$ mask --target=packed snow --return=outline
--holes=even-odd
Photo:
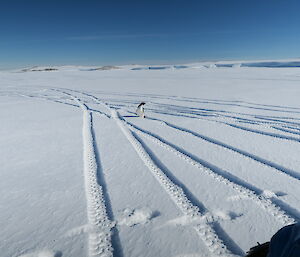
[[[300,77],[299,60],[247,62],[243,61],[187,64],[181,65],[139,65],[91,67],[75,66],[32,67],[20,70],[0,71],[0,190],[0,255],[4,257],[76,257],[80,256],[151,257],[188,257],[243,256],[254,244],[268,242],[277,229],[300,220],[300,116],[299,89]],[[136,114],[137,106],[144,101],[145,119]]]

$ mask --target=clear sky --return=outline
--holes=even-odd
[[[300,57],[300,0],[294,0],[150,0],[26,0],[0,0],[0,68],[36,65],[89,64],[93,65],[141,63],[145,64],[158,63],[183,63],[203,60],[293,58]]]

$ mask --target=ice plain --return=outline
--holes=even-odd
[[[125,257],[146,256],[243,256],[256,242],[265,243],[280,227],[300,220],[300,110],[299,97],[300,68],[290,67],[282,60],[283,67],[263,65],[227,64],[192,64],[172,66],[121,66],[117,69],[99,69],[95,67],[65,66],[46,71],[43,67],[36,70],[0,71],[0,228],[0,252],[2,257],[117,256]],[[135,109],[140,102],[145,102],[146,119],[135,116]]]

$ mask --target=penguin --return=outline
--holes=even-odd
[[[145,103],[143,102],[139,104],[137,108],[136,113],[139,117],[145,118],[144,109],[144,107]]]

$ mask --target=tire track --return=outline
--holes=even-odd
[[[292,121],[282,120],[279,118],[273,118],[261,116],[257,116],[256,114],[255,118],[260,120],[264,120],[276,123],[276,124],[291,125],[299,126],[300,124],[300,123]]]
[[[209,213],[205,213],[205,215],[202,215],[198,206],[192,204],[192,203],[187,197],[183,189],[177,185],[173,183],[171,179],[157,166],[145,149],[141,143],[131,132],[126,125],[126,123],[121,120],[118,113],[115,109],[110,108],[108,104],[104,103],[95,96],[80,92],[79,93],[90,97],[97,102],[105,107],[111,114],[111,118],[115,120],[118,125],[125,136],[132,145],[137,153],[153,175],[158,181],[163,188],[169,195],[178,208],[182,211],[182,213],[190,219],[193,225],[193,227],[210,252],[216,256],[237,256],[232,253],[218,236],[216,232],[213,227],[214,220],[213,216]]]
[[[159,145],[169,151],[173,153],[180,158],[199,169],[208,175],[212,176],[215,180],[225,184],[242,196],[253,200],[256,204],[269,213],[283,225],[288,225],[296,222],[297,221],[269,199],[263,196],[258,194],[257,192],[262,192],[262,190],[236,177],[231,174],[220,169],[204,161],[201,161],[193,157],[185,151],[166,141],[160,137],[142,129],[126,121],[123,121],[131,127],[134,132],[149,139],[153,142]],[[289,212],[293,212],[291,207],[287,206],[287,204],[282,204]],[[298,215],[295,212],[294,216]],[[279,201],[276,202],[280,203]]]
[[[143,130],[123,119],[121,120],[118,115],[119,122],[123,122],[133,129],[137,134],[144,136],[149,139],[155,143],[168,150],[189,163],[203,171],[207,174],[215,178],[216,180],[229,186],[239,194],[253,200],[256,204],[276,218],[282,225],[288,225],[296,222],[297,221],[292,217],[295,216],[297,220],[299,217],[299,212],[295,210],[287,204],[277,199],[271,200],[259,194],[264,191],[252,185],[231,174],[220,169],[208,163],[194,158],[189,154],[184,152],[184,150],[179,148],[174,145],[169,143],[155,134]],[[103,103],[96,97],[88,94],[82,93],[83,94],[91,97],[97,102],[101,104],[111,111],[111,108],[105,103]],[[291,215],[287,214],[282,208],[286,209]]]
[[[192,135],[205,141],[211,143],[224,149],[233,152],[234,154],[238,154],[245,158],[255,161],[261,164],[269,167],[277,171],[294,179],[300,180],[300,173],[273,162],[260,157],[256,155],[243,150],[232,146],[212,138],[203,135],[193,131],[173,124],[164,120],[147,116],[144,118],[151,120],[156,121],[173,129]],[[223,123],[223,122],[212,120],[202,119],[205,120],[215,122]],[[126,110],[126,111],[132,114],[136,114],[135,113],[128,110]],[[267,126],[265,127],[275,129],[275,127]],[[277,128],[278,130],[282,130],[283,131],[284,129]],[[295,132],[294,134],[300,134],[300,133]]]
[[[189,134],[197,138],[199,138],[205,141],[224,149],[239,155],[243,157],[244,158],[254,161],[271,168],[294,179],[300,180],[300,173],[294,171],[284,167],[280,165],[270,161],[262,158],[258,156],[232,146],[212,138],[203,135],[193,131],[186,128],[181,127],[160,119],[148,117],[145,118],[151,120],[152,120],[160,122],[160,123],[178,131]]]
[[[201,214],[199,208],[193,204],[187,197],[185,193],[182,188],[173,183],[171,179],[158,167],[147,152],[143,146],[127,127],[121,120],[116,110],[111,110],[111,116],[116,122],[119,127],[128,140],[130,142],[141,159],[148,168],[153,175],[158,181],[164,190],[168,193],[170,197],[176,205],[182,212],[186,216],[192,221],[193,227],[196,231],[199,236],[203,241],[207,247],[210,252],[216,256],[233,256],[233,254],[225,245],[222,240],[220,240],[213,227],[211,224],[213,223],[213,218],[211,214],[207,213],[204,215]]]
[[[295,137],[289,136],[287,136],[280,134],[268,132],[263,131],[246,127],[240,126],[233,124],[225,122],[219,122],[221,123],[232,127],[235,128],[249,132],[271,137],[286,140],[300,142],[300,139]],[[216,122],[218,122],[217,120]]]
[[[193,227],[204,242],[210,251],[216,256],[238,256],[231,253],[227,248],[223,242],[219,239],[212,226],[209,225],[208,222],[213,222],[213,218],[212,215],[201,215],[198,207],[193,205],[190,201],[186,196],[183,190],[178,186],[173,183],[161,170],[153,161],[140,142],[137,140],[126,126],[124,126],[119,118],[117,111],[113,109],[107,104],[101,101],[95,96],[78,91],[74,91],[91,98],[106,108],[111,114],[111,118],[115,119],[116,123],[129,141],[133,146],[142,160],[152,173],[161,185],[170,196],[177,206],[183,213],[185,215],[190,218],[193,223],[198,222]]]
[[[273,126],[272,128],[276,129],[277,130],[292,134],[300,136],[300,132],[293,131],[288,129],[286,129],[282,127],[277,127]]]
[[[107,212],[103,190],[102,186],[97,182],[97,175],[99,168],[97,163],[95,150],[94,147],[94,141],[92,129],[92,116],[86,105],[82,103],[78,98],[71,97],[76,101],[83,111],[83,128],[82,132],[83,136],[83,146],[84,168],[85,187],[87,203],[87,211],[90,230],[89,229],[88,246],[89,256],[102,257],[113,257],[113,249],[111,241],[112,234],[111,231],[114,226],[114,223],[110,221]]]
[[[184,116],[188,118],[193,118],[221,124],[241,130],[257,134],[274,138],[282,140],[287,140],[296,142],[300,142],[300,139],[296,137],[286,135],[270,132],[260,130],[252,128],[246,127],[239,125],[234,124],[224,121],[208,119],[200,117],[194,116]],[[273,126],[266,126],[263,124],[258,124],[265,127],[275,129],[271,127]],[[169,114],[160,112],[158,113],[169,115],[177,116],[178,115]]]
[[[176,114],[168,113],[161,111],[150,111],[152,112],[165,115],[180,117],[190,118],[194,119],[198,119],[207,121],[221,124],[232,127],[237,129],[242,130],[253,133],[271,137],[276,138],[282,140],[287,140],[291,141],[300,142],[300,139],[296,137],[279,134],[271,132],[264,131],[247,127],[242,126],[230,123],[225,121],[215,120],[205,118],[194,115],[196,114],[188,115]],[[268,127],[265,128],[269,128],[269,125]]]
[[[21,94],[17,94],[20,96],[26,98],[35,98],[41,100],[47,101],[60,104],[68,105],[74,107],[81,107],[78,105],[65,102],[55,99],[51,99],[50,97],[36,96]]]
[[[296,127],[284,125],[281,127],[288,128],[294,130],[300,131],[300,128],[298,127]]]

